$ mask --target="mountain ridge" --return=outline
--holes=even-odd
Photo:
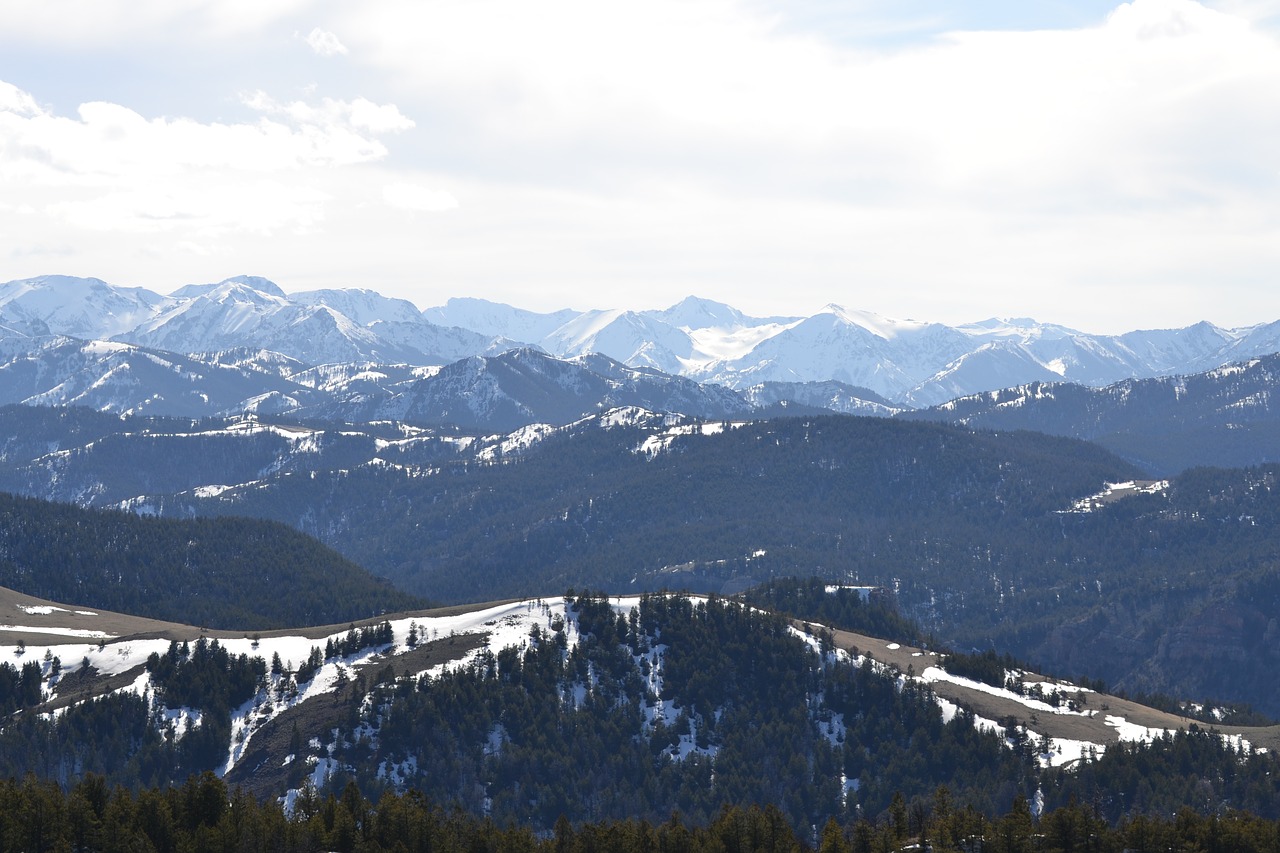
[[[385,297],[365,287],[289,293],[262,277],[239,276],[213,284],[184,286],[167,295],[66,276],[44,276],[0,284],[0,337],[33,340],[50,335],[113,340],[186,353],[249,347],[274,350],[312,365],[339,361],[398,362],[435,366],[520,345],[536,346],[560,358],[598,351],[632,367],[643,367],[741,389],[766,381],[837,381],[869,388],[896,405],[924,408],[958,396],[1054,378],[1100,387],[1125,379],[1198,372],[1280,350],[1280,321],[1226,330],[1204,321],[1179,329],[1136,330],[1117,335],[1091,334],[1026,318],[992,319],[954,326],[933,322],[895,319],[832,304],[807,317],[751,317],[727,304],[691,296],[668,308],[644,310],[624,308],[535,312],[471,297],[460,297],[422,311],[406,300]]]

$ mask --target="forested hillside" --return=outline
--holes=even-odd
[[[1045,516],[1100,488],[1103,482],[1135,476],[1136,470],[1087,443],[1026,433],[988,434],[937,425],[833,416],[658,430],[649,425],[558,431],[504,454],[416,468],[413,447],[383,464],[275,479],[251,488],[151,500],[150,505],[168,514],[233,512],[284,521],[316,535],[407,589],[444,599],[476,600],[575,585],[620,589],[721,582],[734,575],[765,578],[771,573],[900,574],[896,551],[957,535],[978,544]]]
[[[345,621],[424,604],[419,598],[398,591],[310,537],[275,522],[236,517],[184,520],[160,519],[116,511],[95,510],[0,494],[0,585],[35,596],[171,621],[244,630]]]

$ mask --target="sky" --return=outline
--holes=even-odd
[[[428,307],[465,295],[536,310],[665,307],[691,294],[726,302],[755,315],[808,315],[831,303],[897,318],[959,323],[995,316],[1028,317],[1103,333],[1210,322],[1238,328],[1280,318],[1280,0],[1136,0],[1127,4],[1041,0],[787,0],[539,0],[0,0],[0,281],[58,272],[162,291],[241,274],[265,275],[288,291],[363,286]]]

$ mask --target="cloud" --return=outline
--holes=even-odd
[[[382,191],[383,200],[392,207],[408,211],[427,212],[440,212],[458,208],[460,204],[455,197],[448,193],[409,183],[398,182],[385,185]]]
[[[4,82],[0,86],[0,185],[11,198],[24,198],[50,218],[79,228],[136,233],[183,231],[203,237],[238,232],[265,234],[283,228],[307,230],[323,219],[330,194],[323,189],[328,172],[381,160],[388,152],[377,136],[413,126],[394,105],[379,105],[364,99],[279,102],[260,92],[245,98],[245,103],[263,116],[258,120],[238,123],[205,123],[183,118],[147,118],[124,106],[105,102],[82,103],[75,117],[61,116],[38,106],[32,96]]]
[[[338,55],[344,55],[348,53],[348,49],[338,38],[334,33],[323,30],[318,27],[313,29],[304,39],[317,55],[328,58]]]
[[[531,4],[494,0],[372,0],[341,19],[348,41],[397,81],[486,168],[519,161],[527,179],[569,180],[622,190],[656,178],[710,184],[725,192],[844,193],[850,204],[889,194],[903,201],[964,193],[975,203],[1037,204],[1036,193],[1066,191],[1076,203],[1180,199],[1192,185],[1213,183],[1226,170],[1264,170],[1271,160],[1266,145],[1230,145],[1231,156],[1217,155],[1208,137],[1274,138],[1271,116],[1280,115],[1280,54],[1275,39],[1240,19],[1187,0],[1135,0],[1095,26],[1066,30],[961,33],[878,51],[837,46],[815,34],[794,31],[756,4],[726,0],[660,0],[629,7],[579,0]]]

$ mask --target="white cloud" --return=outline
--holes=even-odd
[[[323,219],[325,202],[332,197],[323,189],[328,171],[383,159],[388,151],[375,135],[413,126],[393,105],[380,105],[364,100],[278,103],[261,92],[245,100],[264,117],[252,123],[204,123],[187,119],[147,118],[119,104],[96,102],[81,104],[76,117],[59,116],[36,105],[33,97],[8,84],[0,84],[0,184],[7,196],[24,198],[51,219],[79,228],[129,233],[183,232],[201,238],[235,232],[265,234],[281,228],[307,230]]]
[[[849,203],[859,203],[868,189],[908,200],[938,193],[968,193],[974,203],[1040,204],[1035,196],[1051,188],[1084,203],[1178,197],[1191,185],[1214,183],[1226,169],[1267,167],[1273,138],[1272,116],[1280,115],[1280,52],[1273,38],[1238,19],[1186,0],[1141,0],[1120,6],[1102,25],[1077,30],[956,34],[936,42],[877,52],[840,49],[816,37],[782,30],[754,4],[717,0],[659,0],[630,8],[584,0],[556,0],[535,4],[490,0],[455,0],[425,4],[403,0],[373,0],[343,21],[362,52],[403,82],[456,133],[497,157],[519,157],[533,179],[542,172],[559,181],[567,161],[577,165],[576,180],[599,178],[617,186],[647,180],[720,181],[739,192],[836,192],[849,185]],[[1269,144],[1233,146],[1230,158],[1218,155],[1208,136],[1260,137]]]
[[[440,212],[458,208],[460,204],[452,194],[411,183],[395,182],[384,186],[382,192],[383,200],[392,207],[408,211],[427,212]]]
[[[307,43],[317,55],[328,58],[338,55],[344,55],[348,53],[348,49],[335,34],[316,27],[304,38]]]

